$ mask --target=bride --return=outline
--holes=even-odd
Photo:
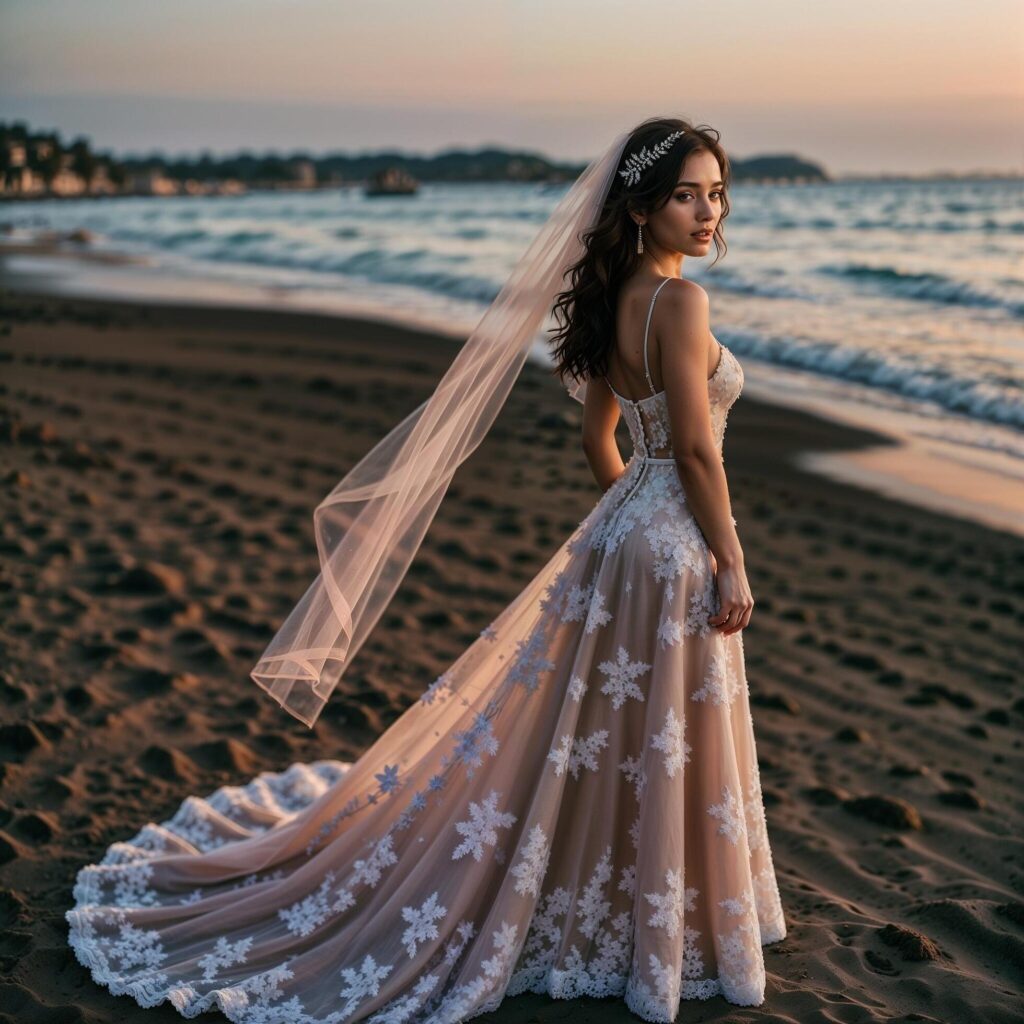
[[[709,331],[707,293],[680,275],[685,256],[703,257],[727,215],[728,161],[714,129],[656,117],[617,137],[567,192],[429,399],[360,461],[315,511],[321,570],[251,673],[280,706],[310,726],[401,580],[456,469],[486,434],[548,317],[556,372],[583,407],[582,449],[604,494],[537,576],[355,763],[323,759],[185,800],[172,818],[113,845],[76,879],[69,942],[96,982],[149,1007],[167,1000],[186,1018],[212,1008],[243,1024],[455,1024],[495,1008],[507,997],[530,990],[557,998],[618,996],[645,1021],[673,1021],[681,1000],[722,996],[732,1004],[759,1005],[766,991],[762,947],[787,935],[764,813],[741,639],[753,607],[721,454],[728,411],[744,385],[741,364]],[[634,449],[624,464],[613,435],[622,416]]]

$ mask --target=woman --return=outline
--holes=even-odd
[[[458,1022],[527,990],[557,997],[618,996],[643,1020],[672,1021],[682,1000],[722,995],[735,1004],[758,1005],[764,1000],[763,945],[787,934],[766,831],[744,669],[742,635],[753,607],[721,459],[726,416],[744,384],[740,363],[710,335],[706,293],[679,277],[685,255],[703,256],[727,214],[728,163],[715,130],[657,117],[618,137],[566,195],[431,397],[347,475],[316,511],[321,572],[254,668],[253,678],[290,712],[310,724],[400,580],[453,473],[493,422],[544,317],[554,309],[556,370],[584,404],[583,447],[604,495],[546,566],[464,653],[354,764],[324,759],[185,801],[172,820],[147,827],[78,874],[69,941],[96,981],[147,1006],[167,1000],[188,1017],[214,1007],[237,1022]],[[635,451],[624,465],[612,436],[619,415],[625,418]]]

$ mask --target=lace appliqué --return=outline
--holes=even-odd
[[[715,706],[732,705],[740,692],[740,680],[733,668],[730,656],[731,646],[729,642],[730,638],[722,637],[720,649],[711,656],[708,669],[701,687],[691,694],[691,700],[697,702],[709,702]]]
[[[741,393],[744,383],[744,373],[741,364],[728,348],[723,345],[720,364],[714,376],[709,382],[709,394],[712,430],[717,445],[722,449],[729,411]]]
[[[512,813],[502,812],[497,809],[498,792],[493,789],[487,799],[479,803],[471,801],[469,805],[469,820],[457,822],[455,826],[457,832],[465,838],[454,850],[451,859],[456,860],[470,853],[477,862],[482,861],[484,845],[496,846],[498,842],[498,829],[511,827],[518,818]]]
[[[581,767],[595,772],[599,770],[597,755],[607,744],[609,730],[599,730],[587,737],[574,738],[569,735],[563,735],[559,746],[552,748],[548,756],[555,766],[555,773],[558,777],[568,770],[574,779],[578,779]]]
[[[600,663],[598,669],[608,677],[601,689],[601,693],[610,696],[613,710],[619,710],[628,698],[632,698],[640,702],[645,702],[645,695],[634,680],[647,673],[651,668],[650,664],[640,661],[632,661],[628,652],[624,647],[619,646],[616,661],[609,660]]]
[[[671,706],[667,711],[664,725],[661,732],[651,737],[651,745],[654,749],[662,752],[665,771],[669,778],[674,778],[677,771],[681,771],[684,764],[689,763],[692,747],[684,740],[685,718],[680,719]]]

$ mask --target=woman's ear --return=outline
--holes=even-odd
[[[646,223],[646,215],[641,211],[634,209],[628,209],[628,214],[636,225],[642,225]]]

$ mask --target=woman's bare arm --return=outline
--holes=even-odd
[[[615,429],[621,414],[617,401],[603,380],[595,379],[588,381],[585,398],[582,429],[582,447],[593,474],[602,491],[606,491],[626,469],[615,439]]]
[[[707,293],[694,282],[681,279],[666,286],[661,296],[663,303],[658,331],[662,377],[666,396],[674,453],[680,477],[692,512],[719,566],[743,565],[743,552],[732,518],[731,504],[724,466],[712,433],[707,382],[707,351],[709,335],[709,303]]]

